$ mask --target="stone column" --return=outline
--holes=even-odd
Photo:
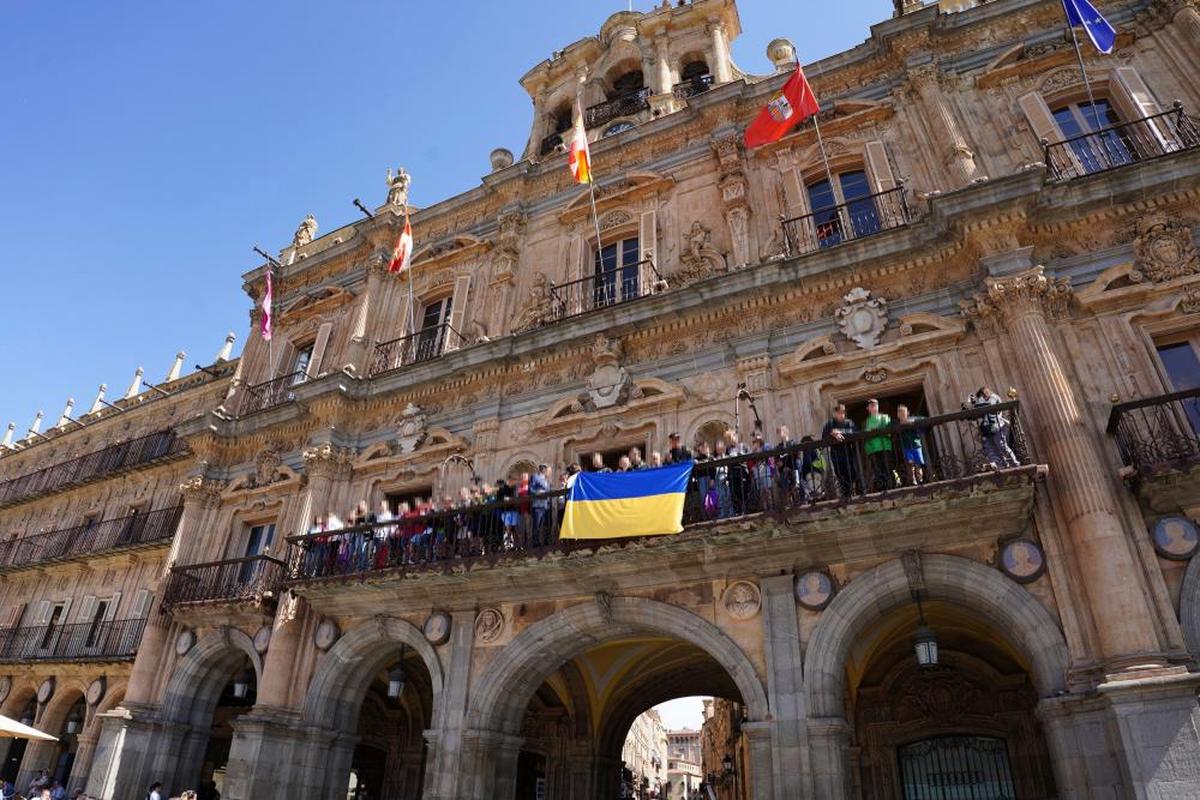
[[[454,796],[463,800],[490,800],[515,796],[518,760],[523,738],[499,732],[468,729],[463,732],[464,752],[465,756],[462,762],[463,775],[459,794]]]
[[[849,765],[850,729],[846,719],[839,717],[809,718],[807,725],[811,754],[813,797],[826,798],[833,800],[852,797]]]
[[[383,255],[375,254],[370,257],[365,266],[366,286],[356,318],[354,330],[352,334],[348,362],[353,366],[356,376],[365,377],[370,376],[374,352],[374,342],[379,339],[383,288],[383,278],[386,268]]]
[[[305,472],[309,478],[307,512],[304,519],[300,522],[301,529],[306,530],[315,516],[325,517],[329,510],[330,497],[335,480],[343,479],[349,474],[351,451],[326,443],[307,448],[302,454]]]
[[[455,800],[463,795],[465,762],[464,730],[474,636],[475,609],[451,611],[451,624],[449,664],[444,676],[445,683],[440,698],[434,697],[434,703],[441,702],[440,727],[425,732],[428,749],[424,797],[428,800]]]
[[[710,66],[716,83],[726,83],[732,80],[731,62],[726,34],[725,24],[717,19],[709,22],[707,29],[710,36],[713,62]]]
[[[1174,24],[1179,27],[1180,38],[1190,45],[1190,50],[1187,54],[1193,62],[1200,62],[1200,10],[1195,3],[1185,0],[1185,4],[1176,12],[1173,18]]]
[[[909,70],[908,77],[924,109],[927,122],[933,129],[929,132],[935,143],[945,142],[946,151],[942,152],[943,166],[947,168],[955,183],[955,188],[967,185],[979,175],[973,153],[962,127],[944,95],[946,90],[942,83],[942,74],[937,64],[927,64]]]
[[[672,75],[669,58],[669,36],[663,32],[654,38],[655,51],[657,84],[655,88],[657,94],[670,94],[673,89]]]
[[[793,575],[787,574],[764,578],[761,582],[764,655],[767,673],[768,701],[772,718],[767,759],[773,791],[762,795],[757,788],[767,782],[768,776],[760,773],[761,759],[755,758],[754,784],[756,797],[796,797],[811,796],[812,790],[806,724],[807,713],[802,678],[803,673]]]
[[[64,783],[69,795],[77,788],[83,788],[87,783],[99,735],[99,726],[93,725],[90,732],[80,734],[77,738],[77,745],[75,757],[69,777]]]
[[[1049,319],[1067,310],[1072,292],[1067,281],[1048,278],[1040,266],[1009,277],[988,280],[986,292],[964,306],[964,311],[978,326],[1005,331],[1019,369],[1022,386],[1022,422],[1034,433],[1049,466],[1048,484],[1075,555],[1087,606],[1096,619],[1096,642],[1108,673],[1134,666],[1160,665],[1165,662],[1157,637],[1142,571],[1133,554],[1130,537],[1118,513],[1113,481],[1059,357]]]

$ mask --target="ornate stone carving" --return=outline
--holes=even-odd
[[[92,706],[96,706],[101,701],[105,695],[107,687],[107,677],[102,675],[93,680],[88,686],[85,694],[85,698],[88,704]]]
[[[253,638],[253,645],[256,652],[260,655],[265,654],[269,647],[272,635],[272,628],[268,625],[263,625],[256,632]]]
[[[1189,227],[1169,218],[1165,213],[1160,212],[1147,215],[1138,221],[1136,237],[1133,244],[1135,270],[1130,273],[1130,279],[1135,282],[1145,279],[1155,283],[1168,281],[1200,272],[1200,264]]]
[[[194,503],[206,508],[218,503],[223,483],[206,478],[201,475],[196,475],[185,480],[181,483],[179,488],[185,504]]]
[[[386,205],[401,209],[407,205],[409,188],[411,181],[411,177],[403,167],[398,167],[395,175],[389,167],[386,179],[388,188]]]
[[[275,448],[268,446],[261,451],[255,458],[255,473],[253,481],[255,487],[266,486],[275,481],[277,471],[282,463],[281,456]]]
[[[504,616],[497,608],[484,608],[478,613],[475,623],[476,639],[486,644],[499,639],[504,627]]]
[[[318,225],[314,216],[310,212],[300,224],[294,234],[292,243],[293,247],[302,247],[312,242],[318,230]]]
[[[736,619],[743,620],[749,619],[757,614],[761,606],[761,595],[759,589],[754,583],[747,581],[735,581],[726,588],[722,601],[727,612]]]
[[[304,449],[302,456],[306,473],[311,477],[333,477],[343,470],[349,468],[352,451],[338,447],[329,442]]]
[[[336,622],[330,619],[326,618],[320,621],[314,633],[314,643],[317,648],[325,652],[334,645],[340,636],[340,630]]]
[[[988,332],[995,332],[1008,320],[1030,313],[1044,313],[1053,317],[1063,315],[1069,307],[1073,293],[1070,283],[1064,278],[1057,279],[1046,276],[1042,267],[1039,266],[1009,278],[988,281],[986,291],[960,303],[963,315],[978,329]]]
[[[595,599],[602,618],[607,623],[613,622],[613,610],[612,606],[613,598],[612,594],[606,591],[600,591],[595,593]]]
[[[424,442],[428,432],[426,415],[420,407],[410,402],[405,407],[398,421],[396,437],[389,444],[393,455],[406,455],[415,452]]]
[[[632,221],[632,217],[628,212],[621,210],[613,210],[603,216],[599,222],[599,227],[603,230],[608,230],[628,223]]]
[[[550,281],[543,272],[535,272],[529,292],[529,297],[514,321],[512,328],[514,334],[524,332],[541,326],[553,320],[553,298]]]
[[[1075,86],[1080,83],[1080,75],[1078,69],[1073,67],[1057,70],[1048,75],[1040,84],[1039,91],[1042,95],[1048,97]]]
[[[921,554],[919,550],[909,550],[901,554],[901,561],[910,590],[915,593],[924,590],[925,586]]]
[[[888,379],[888,372],[886,368],[877,366],[866,367],[862,375],[862,379],[866,382],[872,384],[876,384],[884,382]]]
[[[430,614],[424,624],[422,629],[427,641],[434,645],[441,645],[449,639],[451,621],[448,613],[437,611]]]
[[[623,348],[619,340],[609,338],[603,334],[598,334],[592,345],[592,356],[594,368],[587,382],[587,391],[580,394],[573,407],[573,411],[592,411],[626,404],[631,398],[640,397],[641,393],[633,383],[632,377],[620,363],[623,356]]]
[[[725,258],[711,243],[711,231],[698,220],[692,223],[690,230],[682,236],[683,248],[680,257],[680,267],[670,276],[672,285],[680,287],[726,271],[727,265]]]
[[[48,702],[54,694],[56,683],[56,679],[53,675],[44,679],[39,686],[36,696],[39,703],[44,704]]]
[[[196,640],[195,633],[188,629],[185,629],[178,634],[175,644],[175,651],[176,655],[181,657],[190,651]]]
[[[878,344],[882,336],[888,320],[887,302],[883,298],[873,297],[869,291],[858,286],[844,296],[844,303],[835,313],[835,318],[843,334],[863,349],[871,349]]]
[[[1180,302],[1178,308],[1183,313],[1200,313],[1200,287],[1194,287],[1188,291]]]

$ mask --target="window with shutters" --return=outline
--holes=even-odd
[[[294,385],[301,383],[307,380],[309,375],[309,367],[313,357],[315,342],[302,347],[298,347],[292,363],[292,368],[290,371],[292,375],[291,383]]]
[[[426,302],[421,311],[421,321],[416,336],[414,360],[419,361],[430,359],[440,355],[446,342],[446,328],[452,312],[452,297],[448,296]]]
[[[94,611],[86,622],[90,623],[88,632],[85,643],[85,647],[94,647],[99,643],[102,632],[102,628],[103,624],[107,618],[111,603],[111,598],[98,600],[97,599]]]
[[[593,277],[592,308],[598,308],[633,299],[640,295],[640,271],[641,251],[638,237],[634,236],[606,244],[593,251]]]
[[[54,641],[56,632],[61,623],[66,608],[66,604],[61,602],[52,605],[40,647],[43,649],[49,648]]]
[[[1052,108],[1052,115],[1064,140],[1068,142],[1071,149],[1085,172],[1090,173],[1130,163],[1136,160],[1136,149],[1126,130],[1118,127],[1122,121],[1113,105],[1106,99],[1097,98],[1094,102],[1086,101],[1063,103]]]

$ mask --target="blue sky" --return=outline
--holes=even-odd
[[[623,2],[344,2],[171,2],[7,0],[0,35],[0,71],[6,82],[0,138],[0,375],[0,429],[12,419],[22,434],[40,408],[52,425],[69,395],[86,409],[101,381],[109,384],[109,396],[123,394],[139,364],[152,382],[162,380],[178,349],[188,351],[187,367],[212,360],[229,329],[238,333],[238,352],[248,334],[249,301],[241,291],[240,274],[256,265],[251,245],[277,252],[309,211],[326,232],[355,218],[354,196],[374,207],[385,199],[385,169],[403,164],[413,176],[411,199],[421,206],[473,187],[488,170],[488,152],[501,145],[521,154],[531,122],[531,104],[517,81],[528,69],[571,41],[596,33],[607,15],[627,7]],[[869,36],[869,25],[891,16],[889,0],[851,0],[834,5],[789,0],[745,0],[739,5],[744,32],[733,46],[735,61],[750,73],[770,71],[764,47],[776,35],[792,39],[806,63],[853,46]]]

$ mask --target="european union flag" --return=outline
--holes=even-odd
[[[1116,35],[1116,30],[1099,12],[1088,0],[1062,0],[1069,25],[1073,26],[1082,26],[1097,50],[1104,54],[1111,54],[1114,46]]]
[[[564,511],[560,537],[566,539],[599,539],[679,533],[682,529],[682,516],[685,496],[692,469],[691,461],[659,468],[618,473],[578,473],[570,492]]]

